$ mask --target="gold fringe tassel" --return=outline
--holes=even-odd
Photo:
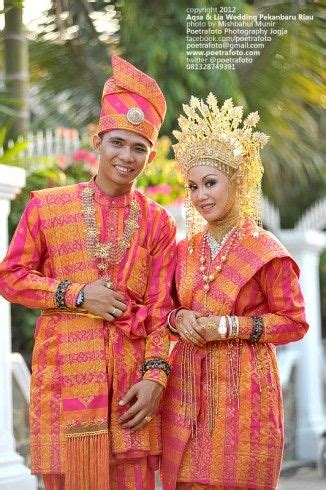
[[[207,354],[205,359],[206,367],[206,383],[208,391],[207,402],[207,407],[209,428],[209,432],[212,433],[214,430],[216,422],[216,418],[218,414],[219,402],[219,391],[218,376],[220,357],[220,344],[216,343],[215,345],[209,344]]]
[[[197,435],[197,413],[198,409],[197,404],[197,393],[198,387],[197,385],[195,359],[196,349],[193,345],[183,342],[181,356],[181,405],[184,409],[185,418],[189,427],[191,427],[192,437]],[[220,347],[219,344],[209,347],[205,358],[207,395],[207,408],[208,414],[209,432],[212,433],[215,427],[216,419],[218,413],[219,397],[218,374],[220,359]]]
[[[197,405],[196,384],[195,355],[196,349],[190,344],[184,342],[182,346],[181,363],[182,372],[181,377],[181,404],[184,408],[185,417],[187,424],[191,427],[192,437],[197,431]]]
[[[67,460],[65,476],[65,488],[68,490],[110,490],[109,477],[109,440],[107,432],[98,434],[74,436],[67,439]]]
[[[242,344],[241,340],[237,339],[234,341],[228,341],[227,351],[228,359],[228,368],[227,372],[228,386],[228,392],[230,404],[234,400],[236,401],[237,407],[239,410],[240,394],[240,388],[241,366],[241,356]]]
[[[274,377],[275,375],[274,370],[268,350],[267,346],[263,344],[259,345],[253,343],[252,346],[253,358],[257,376],[257,380],[259,387],[260,394],[262,391],[262,386],[263,384],[269,388],[274,388]]]

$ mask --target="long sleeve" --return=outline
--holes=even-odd
[[[297,270],[292,259],[288,257],[274,259],[264,266],[254,277],[254,283],[259,286],[264,298],[260,308],[255,307],[250,312],[250,306],[253,302],[254,296],[257,299],[255,288],[247,288],[246,292],[241,298],[241,303],[249,305],[245,311],[245,316],[239,316],[239,337],[243,339],[249,339],[252,332],[252,315],[262,316],[264,328],[260,342],[272,343],[276,345],[280,345],[299,340],[304,336],[308,329],[308,325],[305,317],[304,302],[299,283]],[[237,305],[235,308],[235,315],[237,310]]]
[[[30,308],[36,308],[47,309],[56,307],[55,296],[55,292],[59,283],[59,280],[47,276],[43,272],[43,266],[48,256],[45,240],[42,233],[41,224],[38,209],[38,199],[34,197],[29,202],[21,218],[14,235],[5,258],[0,265],[0,292],[9,302],[21,304]],[[74,284],[67,291],[66,298],[67,306],[73,307],[77,292],[81,289],[82,285]]]
[[[167,360],[169,353],[169,332],[166,321],[167,316],[172,307],[171,289],[175,266],[176,256],[176,244],[175,240],[176,230],[174,222],[169,216],[160,230],[160,237],[152,253],[152,261],[149,273],[149,280],[145,299],[145,303],[148,308],[148,314],[145,324],[147,335],[146,343],[145,360],[152,359],[160,359]],[[165,386],[167,381],[167,375],[160,369],[150,369],[145,373],[144,378],[156,381]]]

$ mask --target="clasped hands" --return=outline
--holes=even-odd
[[[177,312],[175,322],[176,323],[175,328],[180,336],[184,341],[200,347],[204,346],[207,342],[225,339],[217,331],[221,316],[209,316],[203,317],[200,313],[186,309],[182,309]]]
[[[132,386],[123,398],[118,402],[121,407],[129,405],[128,410],[120,417],[119,422],[123,428],[127,428],[134,432],[140,429],[144,426],[149,423],[157,411],[163,391],[163,387],[157,382],[143,379]],[[84,291],[84,300],[82,308],[110,322],[122,316],[128,309],[127,303],[122,293],[116,291],[108,286],[107,282],[102,278],[85,286]]]

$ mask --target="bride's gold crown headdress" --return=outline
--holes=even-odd
[[[258,223],[261,219],[260,205],[261,197],[261,191],[260,186],[263,173],[263,168],[260,157],[260,150],[268,141],[269,137],[263,133],[252,130],[260,120],[258,112],[250,113],[243,121],[243,106],[233,106],[232,99],[227,99],[220,108],[217,99],[214,94],[210,93],[207,98],[206,103],[192,95],[189,105],[183,105],[185,116],[181,115],[178,120],[180,131],[172,131],[178,142],[173,147],[175,153],[177,165],[186,178],[190,168],[200,165],[216,167],[230,178],[237,171],[239,203],[243,218],[252,218]]]

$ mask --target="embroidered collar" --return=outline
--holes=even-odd
[[[94,191],[94,200],[100,204],[104,206],[108,206],[116,208],[121,208],[125,207],[130,204],[133,198],[135,193],[133,189],[125,194],[120,195],[116,197],[111,197],[100,188],[97,184],[95,180],[96,176],[95,176],[87,183]]]

